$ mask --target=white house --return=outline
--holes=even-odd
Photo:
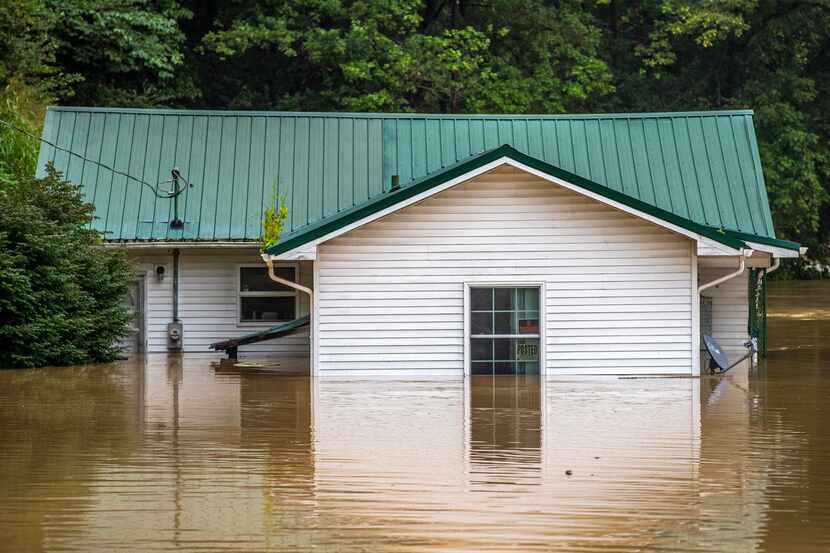
[[[126,247],[137,268],[133,299],[138,314],[133,348],[139,351],[205,353],[215,343],[234,354],[308,358],[312,374],[695,374],[701,371],[700,330],[713,334],[731,357],[742,353],[752,325],[763,340],[763,276],[784,257],[798,257],[799,244],[775,238],[752,121],[749,111],[646,114],[547,116],[294,113],[51,108],[45,121],[43,146],[40,167],[52,160],[96,207],[95,225],[113,246]],[[280,196],[290,212],[282,239],[261,256],[259,239],[262,210]],[[174,167],[182,177],[166,184]]]

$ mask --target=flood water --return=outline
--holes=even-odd
[[[27,371],[0,371],[0,551],[494,551],[829,551],[830,539],[830,283],[775,283],[769,294],[771,356],[757,376],[691,379],[539,379],[506,377],[420,381],[335,381],[244,370],[217,370],[208,360],[195,358],[168,364],[163,357],[108,366]]]

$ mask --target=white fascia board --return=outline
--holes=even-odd
[[[734,256],[740,254],[739,250],[734,249],[721,243],[715,241],[707,237],[702,236],[698,242],[698,255],[705,256]]]
[[[109,241],[102,244],[108,248],[125,248],[129,250],[147,250],[170,249],[241,249],[260,248],[263,243],[256,241],[131,241]]]
[[[454,178],[444,183],[345,226],[296,248],[271,257],[273,261],[295,259],[298,252],[311,248],[315,249],[318,245],[357,228],[444,191],[503,165],[508,165],[553,183],[584,196],[652,223],[656,225],[704,244],[716,247],[726,255],[740,255],[741,251],[729,247],[703,236],[654,216],[605,197],[516,161],[509,157],[505,156]]]
[[[274,256],[270,256],[271,261],[315,261],[317,258],[317,243],[315,241],[281,254]]]
[[[778,258],[798,258],[801,252],[788,249],[759,243],[747,241],[747,245],[753,249],[771,254]]]

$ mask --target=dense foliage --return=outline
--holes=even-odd
[[[128,262],[122,253],[100,247],[101,242],[97,233],[88,229],[93,207],[83,203],[77,186],[61,179],[53,170],[43,179],[26,176],[7,177],[0,188],[0,345],[0,367],[23,367],[71,364],[112,360],[116,355],[116,341],[125,334],[129,320],[129,313],[122,304],[131,274]]]
[[[645,0],[637,3],[616,0],[40,0],[10,0],[0,7],[0,86],[21,83],[47,100],[73,104],[319,110],[545,113],[753,108],[778,235],[805,242],[817,258],[826,259],[830,234],[830,109],[830,0]]]

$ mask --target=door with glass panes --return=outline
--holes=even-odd
[[[534,375],[540,373],[540,287],[471,286],[469,306],[470,335],[469,339],[470,357],[470,374],[475,375]]]

